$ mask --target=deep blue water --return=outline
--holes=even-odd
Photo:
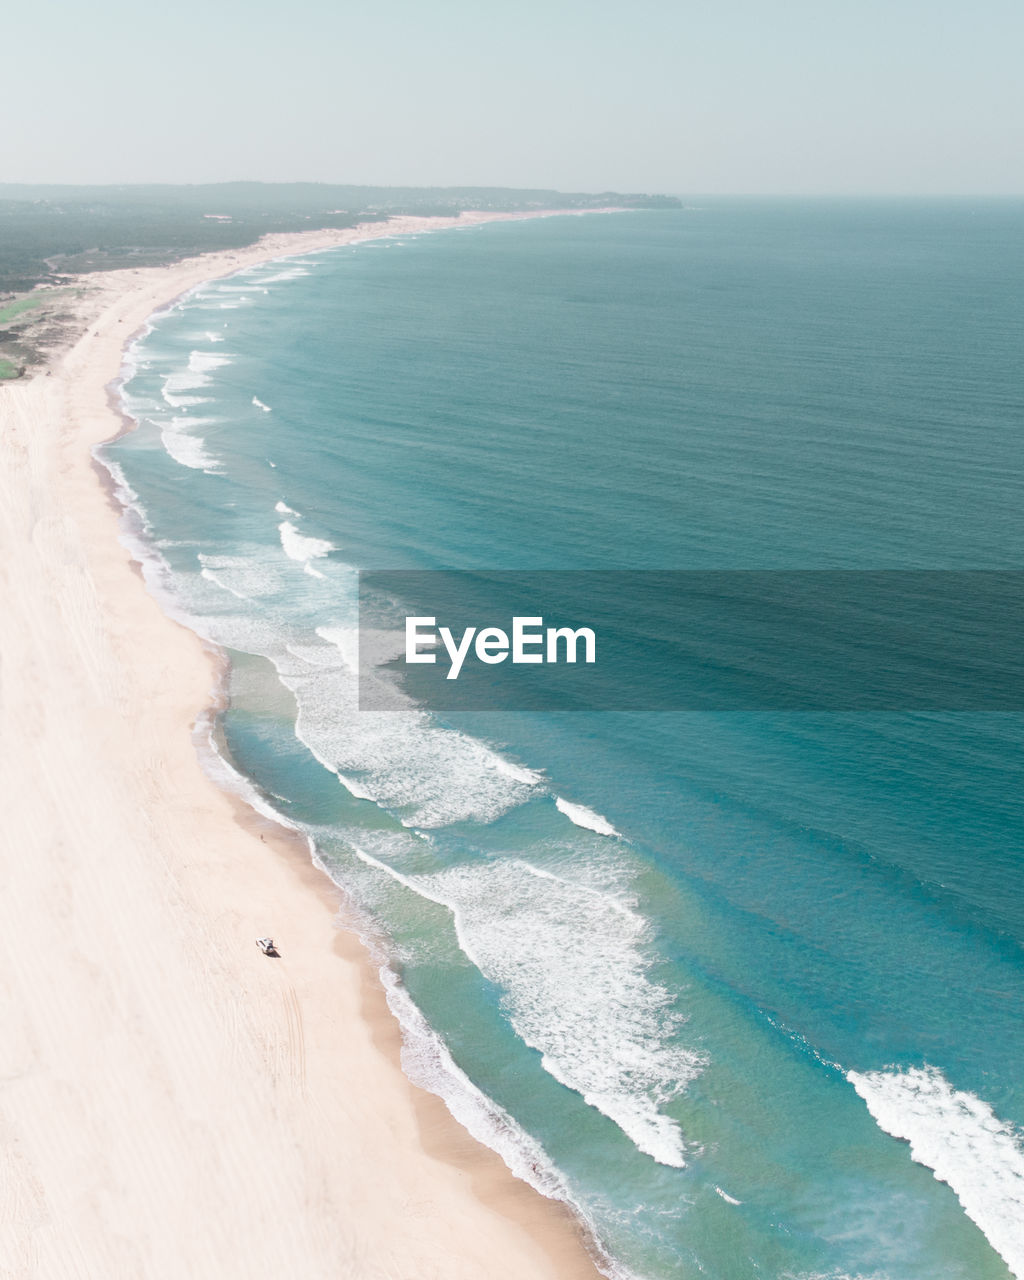
[[[133,495],[130,523],[155,591],[231,654],[230,707],[218,734],[220,748],[275,809],[301,828],[380,933],[396,1009],[407,1025],[407,1068],[527,1177],[573,1201],[609,1265],[644,1278],[969,1280],[1024,1275],[1022,768],[1024,731],[1020,714],[508,713],[369,715],[354,708],[355,567],[507,569],[1019,569],[1024,563],[1019,352],[1024,308],[1023,207],[1017,203],[727,202],[684,211],[543,219],[373,243],[254,269],[189,295],[136,346],[125,398],[141,428],[105,451]]]

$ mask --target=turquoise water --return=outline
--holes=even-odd
[[[165,606],[230,652],[230,706],[213,740],[253,799],[294,822],[363,911],[406,1033],[406,1069],[527,1179],[574,1204],[606,1269],[623,1276],[860,1280],[985,1280],[1024,1274],[1024,1091],[1021,716],[1010,714],[575,713],[358,714],[355,705],[356,568],[617,569],[1017,569],[1024,563],[1019,349],[1024,293],[1020,204],[732,202],[689,210],[555,218],[381,241],[252,269],[188,295],[136,343],[123,396],[140,428],[104,451],[127,503],[126,530]]]

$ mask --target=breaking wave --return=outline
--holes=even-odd
[[[890,1135],[909,1142],[912,1159],[932,1170],[935,1177],[952,1188],[968,1216],[975,1222],[1018,1280],[1024,1280],[1024,1133],[998,1118],[988,1104],[970,1092],[956,1090],[938,1069],[927,1067],[902,1070],[892,1069],[862,1073],[851,1071],[846,1074],[879,1126]]]
[[[620,839],[622,838],[617,831],[604,817],[592,810],[582,805],[572,803],[561,797],[555,797],[556,808],[578,826],[601,835]]]
[[[680,1168],[686,1165],[686,1144],[678,1125],[660,1109],[684,1091],[706,1064],[703,1053],[677,1043],[684,1020],[669,992],[649,979],[649,925],[631,903],[618,896],[571,882],[519,859],[456,867],[431,875],[405,875],[360,849],[361,858],[417,893],[451,910],[460,948],[484,976],[501,988],[507,1019],[523,1041],[540,1052],[547,1072],[619,1126],[640,1150],[663,1165]]]

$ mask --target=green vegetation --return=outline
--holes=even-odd
[[[24,298],[18,299],[4,307],[0,308],[0,326],[4,326],[25,312],[40,306],[44,299],[42,295],[35,295]],[[49,296],[54,296],[52,292]]]
[[[307,183],[271,184],[240,182],[189,186],[156,185],[103,187],[0,185],[0,295],[27,292],[40,282],[55,282],[71,274],[121,267],[162,264],[201,252],[248,246],[266,233],[340,227],[401,213],[444,217],[466,209],[521,211],[554,207],[582,209],[613,205],[641,208],[680,206],[675,198],[611,193],[588,194],[499,188],[376,188]]]
[[[73,327],[65,307],[49,305],[63,290],[51,288],[34,292],[38,284],[61,285],[84,273],[121,268],[161,265],[203,252],[248,247],[267,233],[339,228],[395,215],[448,216],[470,209],[511,212],[557,208],[581,210],[613,206],[636,208],[679,208],[681,202],[671,197],[613,193],[586,194],[500,188],[376,188],[305,183],[271,184],[240,182],[189,186],[36,186],[0,184],[0,378],[9,379],[38,364],[66,341]]]
[[[66,301],[69,292],[77,292],[64,288],[45,287],[22,296],[16,296],[5,304],[0,301],[0,380],[8,380],[21,376],[27,368],[40,362],[48,351],[54,350],[70,332]]]

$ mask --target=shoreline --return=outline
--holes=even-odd
[[[562,213],[552,210],[523,214],[469,214],[456,218],[398,218],[345,230],[272,235],[248,249],[85,278],[84,334],[43,373],[3,385],[3,529],[6,609],[0,622],[5,826],[0,862],[0,943],[6,962],[0,987],[10,1033],[0,1048],[0,1120],[15,1208],[0,1223],[0,1270],[13,1277],[46,1274],[232,1277],[267,1269],[283,1277],[574,1280],[598,1275],[571,1209],[534,1191],[455,1121],[440,1098],[414,1086],[400,1070],[401,1036],[369,952],[340,916],[344,896],[293,835],[217,785],[203,769],[190,731],[211,713],[217,685],[216,656],[196,635],[161,611],[118,534],[120,510],[92,450],[128,427],[116,398],[125,350],[154,315],[197,286],[268,260],[299,256],[372,238]],[[283,959],[269,962],[252,941],[266,931],[279,938]]]

